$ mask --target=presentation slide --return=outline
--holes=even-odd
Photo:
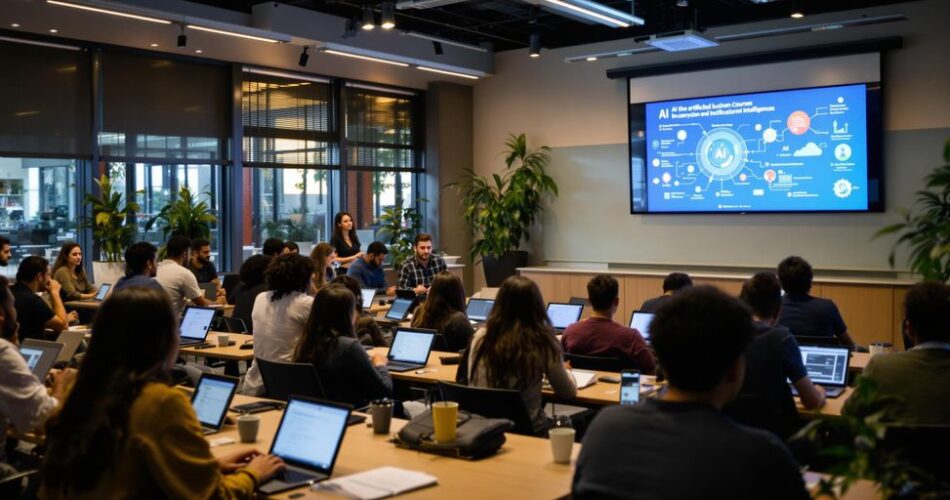
[[[868,211],[868,147],[866,84],[851,85],[689,99],[645,104],[646,176],[646,199],[649,212]]]

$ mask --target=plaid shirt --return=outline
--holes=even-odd
[[[412,289],[421,284],[427,287],[431,285],[432,280],[437,273],[447,270],[446,262],[441,257],[435,256],[430,256],[428,260],[428,265],[424,266],[414,255],[412,258],[403,263],[400,272],[397,287],[403,289]]]

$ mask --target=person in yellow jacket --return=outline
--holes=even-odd
[[[102,306],[94,323],[92,340],[73,388],[59,413],[47,422],[47,452],[41,471],[41,497],[54,498],[251,498],[258,484],[274,476],[284,465],[278,457],[262,454],[252,449],[219,459],[213,457],[188,399],[182,392],[168,385],[168,373],[174,363],[178,349],[178,326],[168,296],[161,290],[130,287],[113,294]]]

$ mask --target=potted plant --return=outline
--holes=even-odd
[[[530,230],[542,213],[542,202],[546,195],[558,196],[558,188],[554,180],[547,174],[546,169],[550,162],[549,147],[542,146],[533,151],[528,149],[525,134],[516,135],[511,134],[506,142],[505,160],[506,170],[501,174],[494,174],[489,178],[476,175],[473,170],[468,169],[465,179],[461,183],[450,184],[459,190],[464,208],[463,218],[477,235],[470,252],[473,263],[481,256],[487,285],[491,287],[499,286],[507,277],[514,275],[517,267],[523,267],[527,262],[527,252],[519,250],[522,242],[530,239]]]
[[[422,229],[422,216],[419,211],[411,207],[403,207],[400,201],[394,206],[384,208],[378,220],[380,237],[389,243],[389,253],[390,263],[397,272],[403,263],[414,255],[413,243],[416,236]],[[428,199],[417,199],[417,204],[426,203]]]
[[[159,223],[162,230],[163,240],[167,241],[169,237],[179,235],[192,239],[201,238],[210,239],[212,226],[217,220],[206,201],[199,201],[189,188],[182,186],[179,191],[177,198],[166,205],[154,216],[148,220],[145,230],[149,231],[155,223]]]
[[[140,208],[137,203],[125,200],[121,193],[115,189],[111,179],[104,174],[95,180],[98,187],[99,195],[87,194],[84,201],[91,206],[92,216],[84,218],[81,223],[83,227],[92,228],[93,238],[101,260],[93,261],[93,279],[100,283],[115,283],[124,273],[124,253],[127,247],[133,243],[137,232],[136,213]]]
[[[944,144],[944,157],[945,165],[938,167],[925,178],[925,190],[917,191],[915,206],[919,211],[901,209],[903,221],[884,227],[875,234],[874,238],[893,233],[901,233],[893,246],[889,256],[889,264],[894,267],[896,249],[905,244],[909,245],[911,252],[908,259],[911,270],[919,274],[926,280],[946,282],[950,279],[950,138]]]

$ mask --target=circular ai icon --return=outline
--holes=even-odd
[[[732,178],[741,170],[745,163],[747,154],[743,137],[733,130],[726,128],[718,128],[710,131],[698,142],[696,155],[700,169],[705,175],[715,180],[727,180]]]

